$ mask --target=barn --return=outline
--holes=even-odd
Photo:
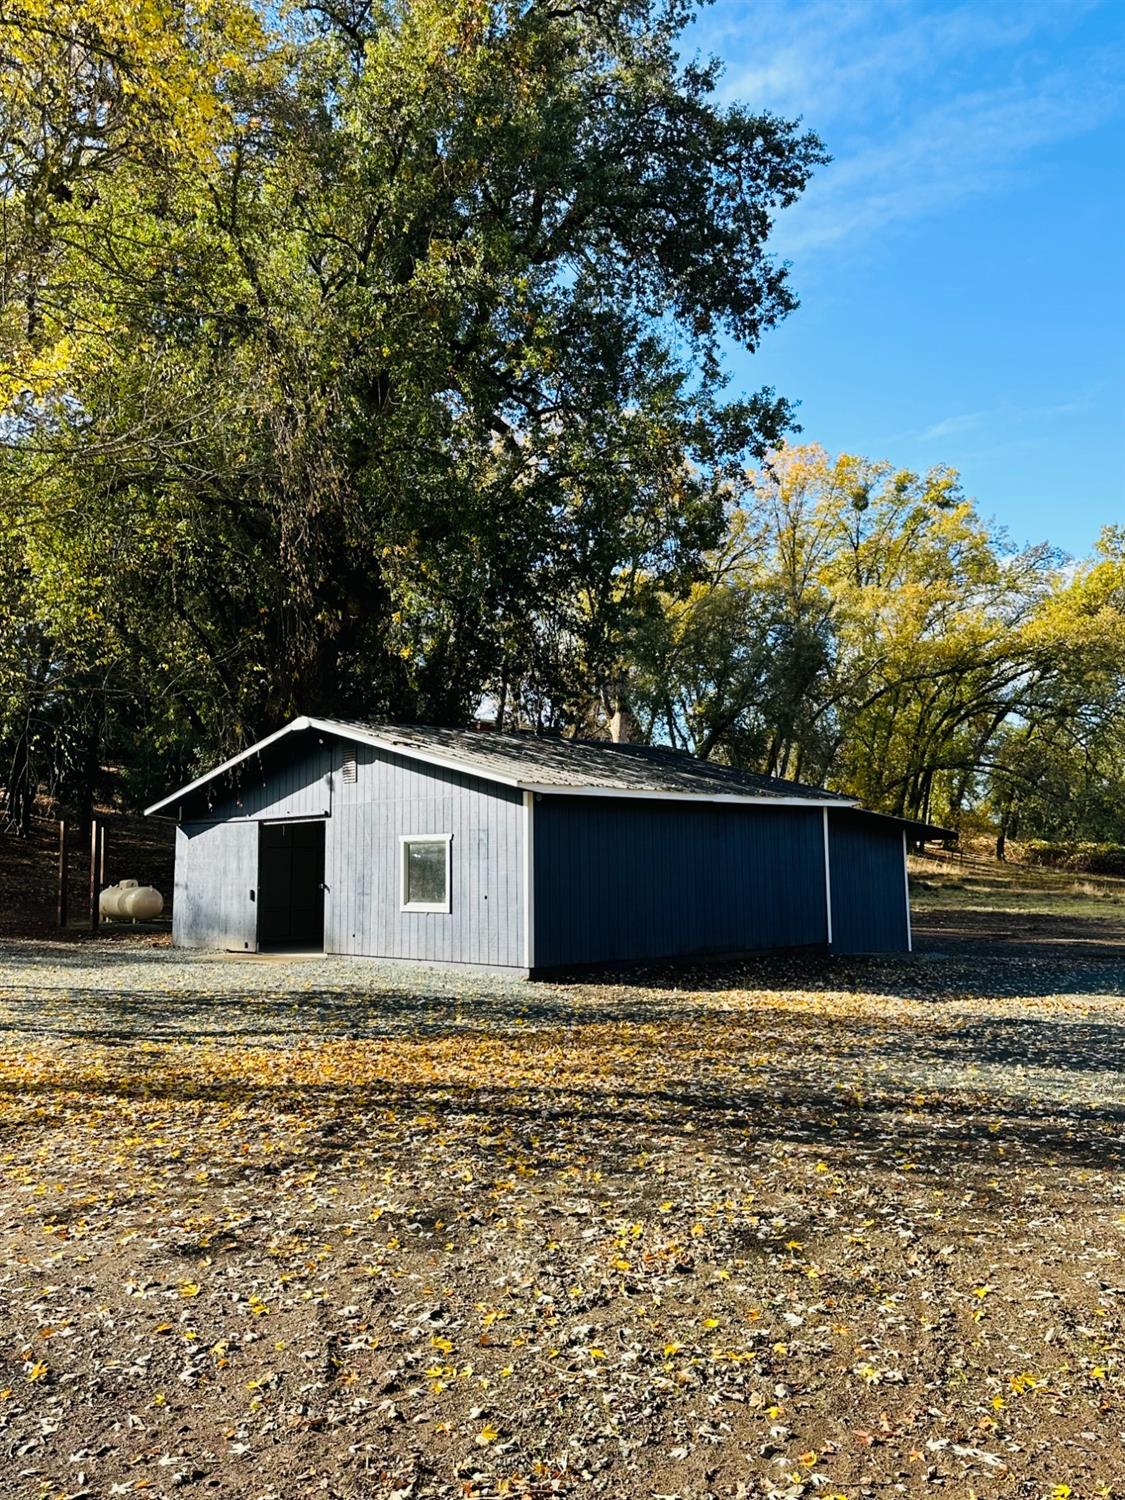
[[[298,950],[489,967],[526,975],[583,965],[791,948],[850,953],[906,951],[911,947],[906,840],[939,836],[942,830],[862,810],[848,797],[715,764],[670,749],[487,731],[352,723],[302,716],[146,810],[177,822],[173,941],[181,947],[241,951]]]

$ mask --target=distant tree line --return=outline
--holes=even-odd
[[[794,414],[773,390],[733,398],[720,359],[724,339],[751,349],[797,302],[767,243],[775,213],[797,197],[826,153],[801,125],[717,100],[717,67],[678,56],[692,6],[679,0],[353,0],[278,8],[251,1],[13,0],[0,26],[0,815],[22,828],[39,787],[81,816],[106,795],[132,806],[301,713],[461,723],[487,693],[506,725],[600,736],[642,733],[715,757],[850,788],[874,805],[947,820],[984,805],[1008,833],[1121,837],[1123,536],[1107,531],[1097,558],[1074,571],[1044,548],[1015,553],[963,502],[951,473],[916,476],[783,444]]]

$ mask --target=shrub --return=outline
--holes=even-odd
[[[1069,841],[1031,840],[1020,845],[1020,854],[1026,863],[1070,872],[1098,875],[1125,876],[1125,844]]]

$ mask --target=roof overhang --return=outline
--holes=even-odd
[[[865,818],[901,829],[907,836],[920,842],[955,839],[957,835],[956,831],[922,821],[912,819],[898,815],[873,811],[854,804],[848,811],[859,814]]]
[[[556,796],[591,796],[675,802],[850,809],[859,807],[854,800],[837,797],[789,797],[764,794],[711,793],[690,791],[544,783],[511,775],[492,767],[425,748],[400,743],[353,724],[302,715],[144,810],[144,816],[157,815],[290,734],[310,730],[357,743],[367,744],[387,753],[455,771],[532,794]]]
[[[312,730],[355,742],[368,744],[394,754],[459,771],[473,770],[468,762],[408,746],[403,746],[355,726],[308,716],[299,716],[272,734],[255,743],[144,810],[144,816],[154,815],[178,802],[248,759],[293,733]],[[521,786],[517,779],[477,768],[474,773],[486,779],[517,787]]]
[[[599,786],[544,784],[522,781],[516,784],[523,790],[539,795],[566,795],[657,800],[715,804],[750,805],[762,805],[778,807],[814,807],[819,808],[858,809],[857,802],[837,797],[827,798],[797,797],[763,794],[712,793],[655,789],[629,789]]]

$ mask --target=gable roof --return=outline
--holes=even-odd
[[[570,740],[554,736],[452,729],[440,727],[357,723],[302,716],[146,809],[146,815],[162,811],[289,734],[313,730],[530,792],[746,803],[785,803],[809,806],[856,806],[854,799],[799,783],[786,781],[701,760],[687,753],[662,747]]]

